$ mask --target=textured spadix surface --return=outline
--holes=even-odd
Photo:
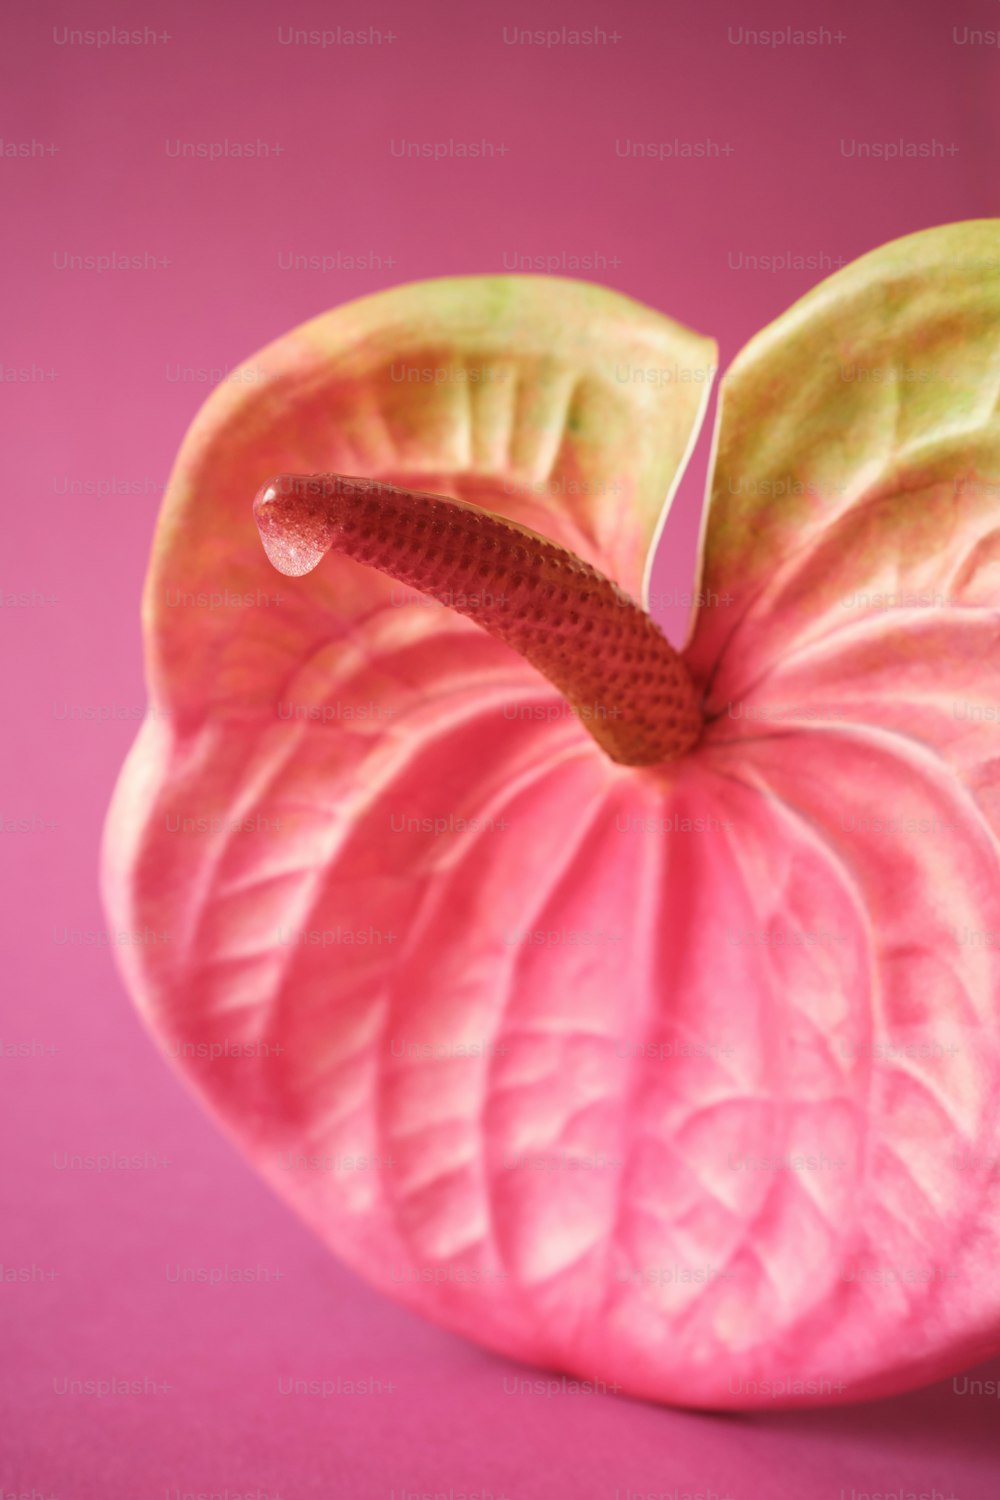
[[[159,524],[144,605],[152,715],[126,763],[105,831],[105,896],[116,923],[171,931],[171,944],[120,953],[130,988],[153,1030],[259,1168],[346,1261],[394,1295],[492,1347],[667,1401],[720,1407],[858,1398],[925,1381],[1000,1348],[998,1121],[1000,634],[1000,226],[980,221],[926,232],[867,255],[804,298],[742,351],[723,383],[700,585],[709,602],[694,618],[684,657],[703,695],[707,725],[694,753],[650,770],[613,765],[543,677],[470,620],[341,556],[294,580],[276,574],[260,546],[250,501],[275,473],[341,472],[467,500],[563,543],[635,595],[659,518],[703,415],[715,346],[617,294],[563,280],[470,278],[404,287],[334,310],[259,353],[264,382],[230,380],[204,407],[182,447]]]

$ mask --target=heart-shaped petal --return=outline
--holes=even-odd
[[[363,474],[475,502],[554,539],[636,592],[660,510],[701,420],[712,346],[610,292],[540,279],[432,283],[374,297],[321,318],[260,354],[266,385],[216,393],[187,438],[164,510],[145,601],[153,692],[162,714],[144,727],[117,789],[106,836],[105,889],[116,922],[170,929],[172,945],[122,953],[131,987],[154,1030],[260,1168],[349,1262],[388,1291],[491,1346],[674,1402],[732,1407],[852,1399],[922,1381],[1000,1345],[1000,1312],[984,1278],[1000,1236],[990,1181],[997,1154],[996,953],[962,935],[1000,930],[989,727],[963,731],[942,709],[966,647],[989,642],[990,498],[950,512],[932,473],[985,477],[995,431],[997,340],[996,225],[935,230],[869,256],[819,289],[750,345],[727,376],[704,552],[703,593],[733,601],[696,619],[687,658],[706,695],[707,729],[687,759],[647,769],[612,764],[544,678],[483,629],[340,555],[288,583],[270,570],[252,528],[249,498],[277,472]],[[888,578],[964,589],[962,608],[913,617],[846,608],[839,598]],[[844,377],[844,363],[928,369],[921,417],[874,375]]]

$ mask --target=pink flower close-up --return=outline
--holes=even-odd
[[[0,1500],[998,1500],[1000,1444],[1000,0],[775,5],[354,0],[171,0],[166,6],[39,0],[6,16],[0,59],[2,549],[0,565]]]
[[[822,281],[748,342],[722,374],[688,631],[675,649],[649,611],[652,556],[708,409],[719,358],[715,341],[616,291],[560,276],[461,276],[418,281],[346,302],[272,342],[211,394],[184,439],[159,516],[142,608],[150,711],[122,770],[104,833],[102,884],[109,921],[129,929],[168,928],[174,942],[117,950],[122,976],[153,1035],[256,1168],[339,1258],[384,1292],[475,1342],[531,1365],[678,1407],[738,1409],[855,1402],[924,1385],[1000,1352],[1000,1117],[1000,686],[997,650],[1000,567],[1000,219],[927,228],[871,251]]]

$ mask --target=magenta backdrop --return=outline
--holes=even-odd
[[[514,1367],[394,1307],[336,1264],[223,1139],[154,1051],[117,977],[96,891],[97,845],[109,794],[145,703],[137,607],[159,497],[178,443],[213,379],[263,344],[328,306],[397,282],[444,274],[512,270],[518,257],[594,257],[585,272],[721,339],[723,360],[827,271],[890,238],[944,221],[999,214],[1000,51],[974,34],[1000,25],[996,0],[746,5],[684,0],[551,5],[329,4],[117,5],[28,5],[4,24],[0,112],[5,312],[0,352],[6,495],[2,540],[4,987],[0,1072],[3,1105],[0,1479],[6,1492],[108,1500],[212,1491],[273,1497],[472,1492],[517,1500],[546,1496],[828,1496],[913,1491],[972,1500],[997,1493],[1000,1406],[953,1383],[865,1408],[720,1418],[673,1412],[610,1396],[510,1396],[503,1388]],[[705,445],[663,540],[653,589],[662,595],[689,585]],[[475,161],[398,159],[400,142],[489,141],[495,154]],[[279,1377],[379,1380],[370,1396],[283,1397]],[[176,1283],[175,1267],[262,1267],[258,1281],[223,1285]],[[518,28],[602,27],[592,45],[513,43]],[[826,27],[815,45],[753,45],[740,28]],[[288,30],[375,28],[368,43],[290,44]],[[143,1155],[143,1169],[69,1169],[63,1152]],[[137,1380],[142,1395],[64,1395],[64,1380]],[[181,146],[229,141],[266,146],[251,158],[190,159]],[[921,159],[861,159],[856,143],[929,143]],[[367,257],[366,269],[284,270],[288,256]],[[72,257],[138,257],[141,269],[75,269]],[[804,269],[748,269],[747,257],[805,256]],[[663,143],[662,160],[625,155],[627,142]],[[92,33],[117,26],[141,37],[100,46]],[[658,611],[675,637],[685,624],[682,607]],[[714,143],[705,156],[682,156],[682,143]]]

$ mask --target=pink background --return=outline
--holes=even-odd
[[[739,270],[740,255],[800,254],[830,268],[900,234],[950,220],[999,214],[1000,48],[956,43],[952,27],[1000,27],[996,0],[745,5],[686,0],[510,6],[318,3],[114,6],[34,4],[4,25],[0,125],[4,144],[40,142],[33,155],[2,156],[4,307],[0,352],[6,494],[0,563],[3,655],[1,816],[30,826],[0,834],[4,872],[0,1262],[0,1316],[0,1478],[4,1491],[110,1499],[205,1491],[286,1497],[465,1491],[524,1500],[550,1495],[832,1496],[911,1489],[969,1500],[997,1493],[1000,1404],[942,1387],[864,1408],[720,1418],[662,1410],[612,1396],[511,1397],[502,1387],[515,1368],[399,1310],[335,1264],[217,1133],[152,1048],[117,978],[95,887],[98,838],[112,785],[144,704],[137,608],[156,510],[173,455],[209,384],[173,378],[179,366],[227,369],[306,317],[378,287],[437,274],[505,271],[511,256],[604,256],[589,274],[720,338],[724,360],[823,273]],[[688,587],[705,446],[665,536],[653,591]],[[396,160],[390,143],[400,141],[489,140],[507,151],[487,161]],[[727,29],[792,24],[844,33],[819,46],[773,48],[734,44]],[[507,45],[503,28],[601,25],[609,39],[592,47]],[[381,1380],[381,1395],[321,1399],[278,1395],[280,1377]],[[174,160],[167,143],[229,140],[281,146],[265,160]],[[278,27],[377,27],[380,45],[280,46]],[[844,156],[841,141],[941,141],[945,157],[889,162]],[[657,161],[619,157],[615,141],[716,141],[719,157]],[[268,1280],[222,1287],[169,1281],[174,1265],[265,1267]],[[151,1153],[155,1166],[99,1173],[57,1167],[63,1152]],[[60,44],[63,29],[120,26],[167,36],[137,47]],[[381,270],[281,271],[279,254],[381,256]],[[103,1399],[58,1394],[63,1379],[148,1379],[154,1392]],[[166,260],[144,271],[60,270],[64,256],[114,253]],[[97,943],[57,942],[67,930],[97,932]],[[122,710],[126,719],[66,717],[89,709]],[[675,637],[686,611],[660,611]]]

